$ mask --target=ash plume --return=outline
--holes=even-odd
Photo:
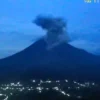
[[[44,38],[48,45],[48,48],[51,48],[63,42],[68,42],[69,39],[68,36],[66,29],[67,24],[66,23],[64,19],[58,17],[56,18],[57,17],[48,16],[44,16],[38,15],[40,16],[37,16],[35,20],[32,22],[39,26],[43,29],[47,31],[46,36]]]

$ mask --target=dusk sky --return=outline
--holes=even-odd
[[[91,4],[83,2],[85,1],[83,0],[1,0],[0,5],[1,8],[0,13],[0,58],[3,58],[13,54],[20,51],[24,49],[30,45],[39,38],[46,34],[44,30],[32,23],[32,20],[34,20],[36,16],[40,14],[47,15],[51,15],[61,17],[65,19],[68,25],[67,29],[66,29],[70,38],[71,41],[68,43],[78,48],[81,48],[91,53],[100,55],[100,3],[94,3],[93,0]]]

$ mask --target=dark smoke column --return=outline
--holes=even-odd
[[[34,21],[33,20],[34,23],[42,28],[47,31],[47,33],[45,37],[44,38],[48,45],[47,49],[48,48],[52,48],[57,45],[63,42],[68,42],[69,39],[67,35],[66,28],[67,24],[66,23],[62,18],[58,18],[47,16],[43,16],[39,15],[39,17],[38,15]]]

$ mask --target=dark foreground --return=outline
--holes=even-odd
[[[0,86],[0,100],[96,100],[100,98],[100,86],[98,82],[98,84],[94,82],[79,82],[75,80],[69,80],[65,79],[67,80],[32,80],[25,82],[26,81],[22,82],[16,82],[6,83],[2,83]]]

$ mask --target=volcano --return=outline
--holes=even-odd
[[[37,16],[35,20],[32,22],[34,23],[38,26],[39,26],[47,32],[45,36],[37,41],[33,44],[27,48],[20,52],[16,54],[6,58],[0,60],[0,80],[4,79],[8,80],[12,79],[16,80],[18,79],[25,80],[34,78],[39,79],[46,79],[50,78],[55,79],[63,79],[68,78],[72,79],[93,80],[100,79],[100,74],[99,70],[100,62],[100,57],[96,56],[86,52],[86,51],[79,49],[76,48],[68,44],[69,40],[69,39],[67,35],[66,25],[67,27],[66,21],[61,18],[57,17],[43,16]]]
[[[44,39],[42,38],[41,38],[30,46],[22,51],[15,54],[6,58],[0,60],[0,79],[6,80],[15,79],[13,80],[20,79],[24,79],[41,78],[46,79],[50,78],[57,79],[63,79],[67,78],[74,79],[82,79],[89,80],[87,79],[93,80],[100,79],[99,75],[100,75],[99,71],[100,63],[100,57],[93,55],[81,49],[76,48],[64,42],[50,49],[47,49],[47,45]]]

